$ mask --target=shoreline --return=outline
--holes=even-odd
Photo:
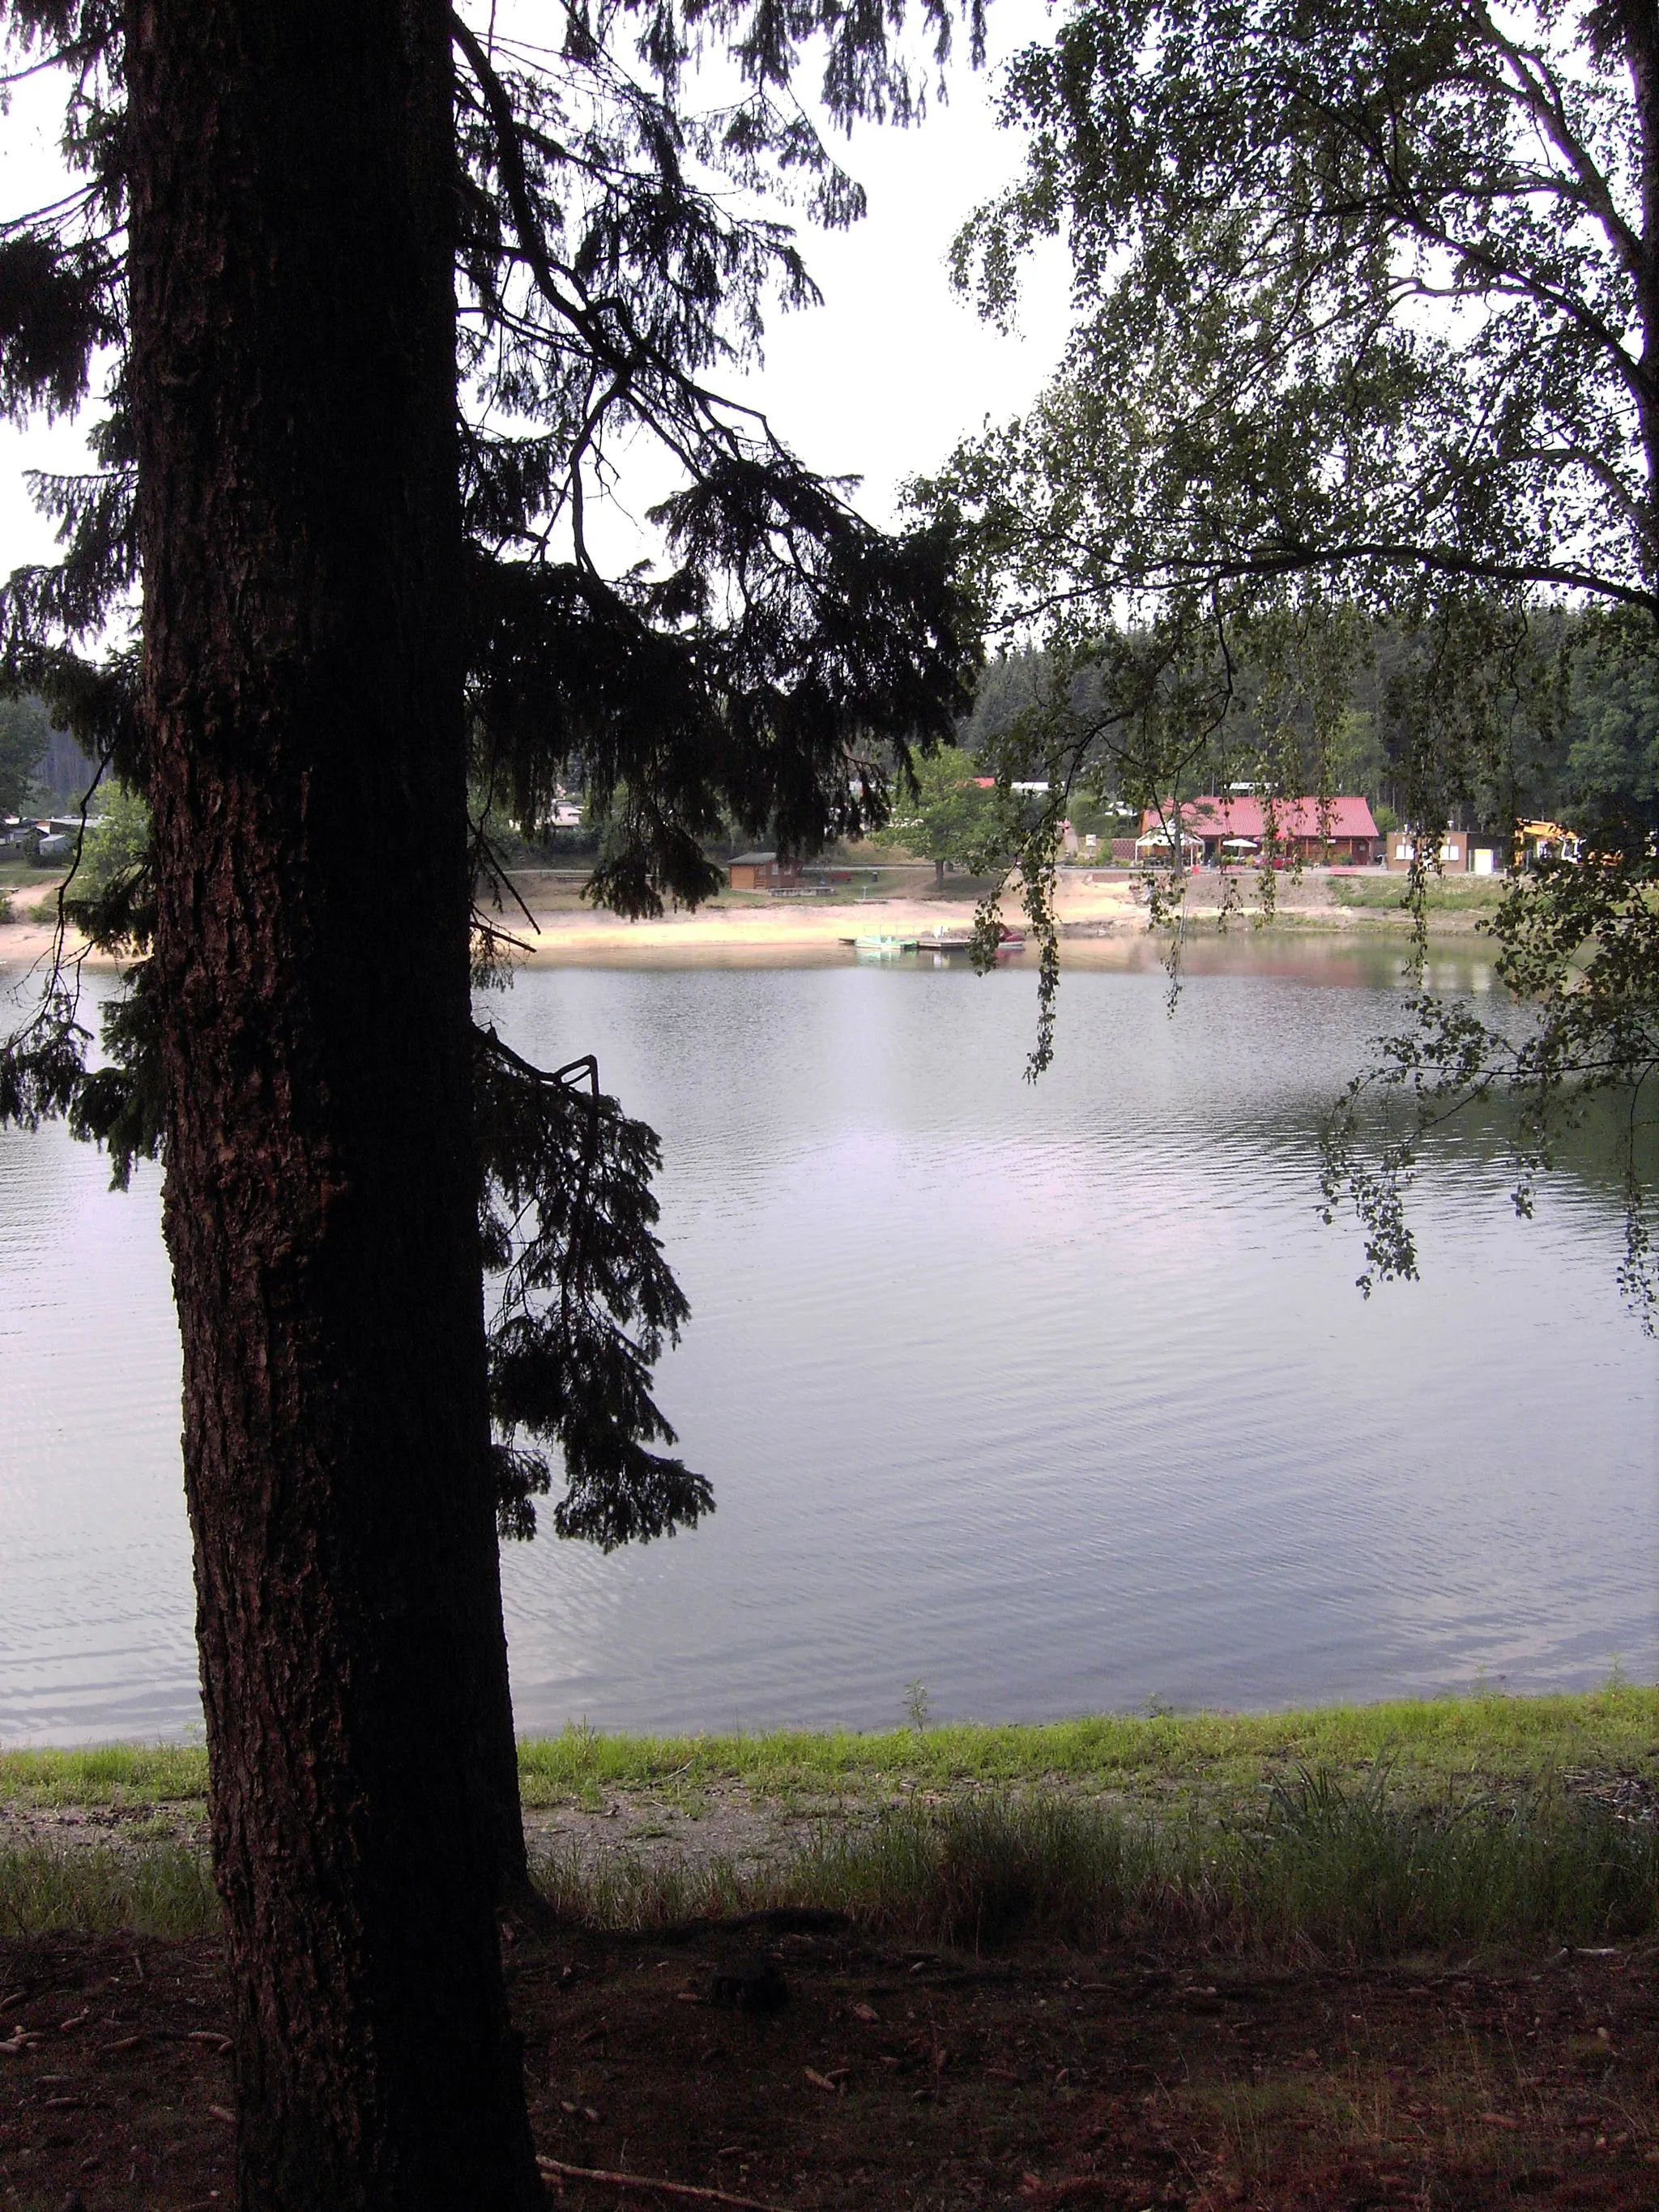
[[[937,893],[926,870],[891,870],[895,881],[868,896],[801,898],[726,892],[693,912],[674,908],[654,919],[629,921],[591,907],[580,897],[584,872],[519,871],[507,879],[534,919],[531,924],[505,903],[490,916],[513,944],[513,965],[518,966],[661,966],[702,963],[763,967],[848,963],[857,957],[847,939],[860,933],[910,935],[969,923],[976,895],[956,879]],[[1279,885],[1275,913],[1265,922],[1248,902],[1221,932],[1216,879],[1196,877],[1186,927],[1188,950],[1207,944],[1332,939],[1349,946],[1405,941],[1410,920],[1396,905],[1344,904],[1336,887],[1358,882],[1368,897],[1392,879],[1379,873],[1311,873]],[[1055,897],[1063,961],[1078,966],[1162,964],[1170,933],[1150,929],[1127,872],[1062,870]],[[21,918],[0,926],[0,968],[30,967],[51,957],[56,931],[51,923]],[[1462,942],[1474,938],[1486,906],[1431,909],[1428,930],[1431,940]],[[71,934],[67,954],[100,969],[119,969],[119,960],[89,950]],[[1018,896],[1005,893],[999,907],[1006,922],[1024,927]],[[1024,953],[1006,958],[1011,969],[1035,969],[1036,955],[1029,943]],[[26,894],[37,905],[52,893],[47,885]]]
[[[1458,1790],[1514,1802],[1550,1788],[1609,1805],[1622,1817],[1659,1825],[1659,1687],[1617,1684],[1581,1692],[1499,1693],[1316,1707],[1264,1714],[1099,1715],[1041,1723],[958,1723],[878,1731],[781,1730],[750,1736],[613,1735],[569,1723],[560,1735],[518,1741],[526,1835],[533,1853],[570,1854],[586,1868],[627,1856],[646,1863],[772,1865],[831,1834],[863,1832],[898,1808],[938,1808],[989,1799],[1048,1798],[1152,1820],[1234,1816],[1299,1772],[1325,1771],[1351,1784],[1386,1772],[1389,1796],[1426,1803]],[[0,1749],[0,1850],[138,1851],[158,1844],[201,1848],[205,1839],[206,1753],[198,1746],[125,1744],[77,1750]]]

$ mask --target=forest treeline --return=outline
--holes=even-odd
[[[1618,817],[1659,827],[1659,665],[1607,647],[1601,629],[1566,611],[1536,618],[1537,641],[1553,679],[1516,701],[1506,756],[1486,768],[1458,808],[1454,825],[1502,836],[1515,820],[1542,818],[1578,824]],[[1400,630],[1378,628],[1352,683],[1351,702],[1325,772],[1331,790],[1363,793],[1386,830],[1407,815],[1413,730],[1406,674],[1417,643]],[[1097,665],[1085,662],[1065,673],[1052,654],[1036,647],[993,658],[980,674],[972,711],[957,727],[963,750],[977,757],[1027,719],[1052,714],[1057,702],[1079,720],[1101,710],[1102,680]],[[80,796],[63,763],[71,753],[87,768],[67,736],[52,732],[37,697],[0,702],[0,802],[9,811],[30,806],[64,807]],[[1235,702],[1191,781],[1193,790],[1248,780],[1271,748],[1255,709],[1260,676],[1246,659],[1237,670]],[[491,827],[512,860],[588,854],[598,842],[597,830],[525,842],[501,814]],[[1302,787],[1317,790],[1322,773],[1312,724],[1304,732]],[[1084,799],[1072,810],[1079,828],[1103,826],[1110,812]]]
[[[1569,611],[1547,611],[1534,623],[1547,681],[1516,695],[1504,755],[1481,766],[1451,825],[1504,836],[1515,820],[1545,818],[1575,824],[1617,817],[1659,827],[1659,666],[1607,646],[1604,630]],[[1353,676],[1350,703],[1323,770],[1310,720],[1302,734],[1302,788],[1350,792],[1364,795],[1385,830],[1408,815],[1413,735],[1408,668],[1421,643],[1397,629],[1376,628],[1365,660]],[[994,658],[981,674],[973,709],[958,732],[963,749],[978,756],[1028,721],[1037,726],[1058,713],[1083,722],[1100,714],[1104,704],[1099,665],[1085,659],[1064,666],[1046,651],[1034,648]],[[1189,779],[1192,792],[1249,780],[1268,757],[1283,779],[1284,732],[1269,738],[1255,711],[1261,674],[1245,659],[1237,671],[1234,702]],[[1097,827],[1096,811],[1085,802],[1072,811],[1079,828]]]

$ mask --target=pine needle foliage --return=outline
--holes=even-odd
[[[652,1367],[665,1342],[675,1340],[689,1310],[652,1231],[659,1214],[650,1181],[660,1158],[654,1133],[599,1091],[597,1063],[590,1057],[550,1074],[521,1060],[489,1029],[480,1036],[478,1097],[486,1181],[480,1220],[485,1263],[501,1281],[489,1346],[490,1390],[496,1433],[498,1514],[504,1535],[534,1534],[532,1498],[550,1490],[552,1474],[542,1452],[514,1443],[518,1433],[562,1444],[568,1491],[555,1511],[557,1534],[595,1540],[605,1549],[691,1525],[714,1504],[708,1481],[647,1447],[676,1439],[650,1394]]]

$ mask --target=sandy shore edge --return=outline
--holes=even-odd
[[[506,905],[492,917],[512,941],[514,962],[526,965],[676,965],[708,960],[732,965],[779,966],[844,962],[856,956],[848,940],[862,933],[907,936],[969,926],[973,900],[951,890],[939,897],[908,888],[860,897],[798,899],[726,896],[693,912],[674,909],[658,918],[631,922],[582,903],[579,880],[528,872],[515,881],[533,921]],[[1136,963],[1137,953],[1162,959],[1168,938],[1151,930],[1127,875],[1078,871],[1062,875],[1056,902],[1064,959],[1079,965]],[[1316,873],[1279,887],[1276,912],[1267,927],[1278,938],[1327,933],[1353,941],[1404,935],[1408,918],[1392,907],[1356,908],[1339,903],[1331,878]],[[0,967],[27,971],[51,959],[55,933],[52,925],[25,917],[0,927]],[[1216,934],[1219,891],[1213,879],[1194,882],[1188,930],[1194,938]],[[1475,933],[1477,913],[1442,913],[1431,916],[1431,935],[1463,939]],[[90,966],[110,968],[119,963],[89,950],[72,933],[64,949]],[[1241,938],[1258,933],[1259,910],[1249,902],[1228,928]],[[1000,911],[1012,927],[1023,923],[1017,896],[1005,895]],[[27,894],[32,907],[51,896],[49,887]]]

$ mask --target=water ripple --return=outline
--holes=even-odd
[[[1278,957],[1193,976],[1171,1022],[1158,973],[1069,974],[1057,1067],[1035,1088],[1020,1079],[1034,1012],[1031,977],[881,969],[535,971],[491,1011],[513,1044],[553,1063],[596,1048],[605,1083],[664,1137],[663,1237],[695,1305],[692,1325],[659,1378],[688,1459],[714,1477],[720,1510],[695,1534],[608,1559],[549,1540],[508,1552],[505,1583],[520,1724],[687,1727],[897,1720],[908,1681],[921,1677],[939,1716],[1032,1717],[1166,1698],[1234,1706],[1431,1690],[1488,1674],[1528,1687],[1659,1672],[1659,1376],[1616,1297],[1617,1198],[1592,1146],[1572,1162],[1529,1225],[1514,1219],[1493,1133],[1475,1124],[1419,1193],[1424,1281],[1360,1300],[1354,1240],[1316,1224],[1312,1134],[1318,1110],[1398,1012],[1392,962]],[[53,1133],[0,1142],[0,1739],[179,1733],[198,1714],[178,1451],[178,1365],[153,1176],[109,1198],[99,1161]]]

